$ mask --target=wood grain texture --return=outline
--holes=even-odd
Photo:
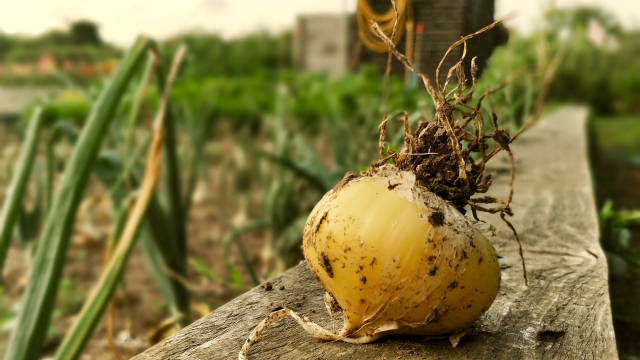
[[[582,108],[572,107],[563,109],[548,117],[516,141],[512,148],[517,160],[513,223],[521,236],[530,279],[530,287],[524,286],[517,246],[512,234],[497,216],[483,216],[500,231],[491,239],[498,252],[503,271],[501,288],[495,303],[479,321],[480,332],[465,339],[454,350],[446,339],[426,339],[422,337],[394,336],[364,346],[335,342],[320,342],[308,335],[290,319],[281,320],[266,331],[251,352],[250,359],[530,359],[617,359],[607,283],[607,263],[598,241],[598,225],[587,156],[586,129],[587,111]],[[280,303],[302,313],[330,330],[342,328],[341,318],[331,319],[324,307],[322,289],[311,275],[306,264],[302,263],[271,282],[273,290],[267,291],[260,287],[253,289],[134,358],[138,360],[183,359],[235,359],[241,346],[253,328]],[[494,184],[490,195],[505,197],[508,191],[508,159],[499,157],[493,161]]]

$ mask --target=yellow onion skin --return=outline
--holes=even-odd
[[[303,238],[303,253],[312,272],[326,291],[333,296],[343,311],[344,327],[340,334],[344,338],[363,338],[367,342],[389,333],[406,333],[428,335],[438,335],[452,333],[468,327],[488,309],[496,297],[500,282],[500,270],[495,250],[489,241],[475,228],[470,220],[445,201],[416,184],[413,173],[398,170],[395,166],[385,165],[357,178],[346,179],[326,194],[313,210],[306,223]]]

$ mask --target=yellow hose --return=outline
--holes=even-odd
[[[384,13],[380,14],[375,12],[370,6],[367,0],[358,0],[357,11],[356,15],[358,27],[358,35],[361,42],[368,48],[373,51],[381,53],[387,52],[388,48],[382,40],[376,36],[372,29],[370,19],[379,24],[381,30],[390,38],[395,22],[395,13],[393,7]],[[398,25],[395,36],[392,40],[394,44],[398,43],[405,31],[405,24],[407,17],[407,12],[409,8],[409,0],[396,0],[398,12]]]

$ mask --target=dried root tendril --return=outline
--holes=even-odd
[[[305,316],[295,312],[283,306],[282,309],[274,311],[270,314],[254,328],[249,337],[245,342],[242,347],[238,357],[239,360],[248,360],[248,355],[252,346],[257,342],[260,336],[270,325],[283,318],[288,317],[292,318],[310,335],[320,340],[327,341],[335,341],[340,340],[345,342],[362,344],[371,342],[379,338],[379,335],[364,336],[360,336],[356,338],[352,338],[348,337],[344,329],[338,334],[328,330],[315,323]]]
[[[505,87],[514,80],[528,71],[515,73],[495,88],[488,89],[478,98],[475,108],[467,105],[476,89],[478,69],[475,56],[471,62],[471,71],[472,83],[471,89],[465,95],[466,83],[464,68],[464,61],[467,51],[466,41],[497,26],[502,21],[497,21],[471,34],[463,37],[449,48],[436,69],[436,88],[434,89],[430,80],[411,65],[403,54],[398,51],[392,41],[381,31],[376,23],[372,21],[372,27],[377,36],[383,40],[391,53],[410,70],[423,79],[426,89],[433,99],[436,108],[435,121],[431,123],[421,122],[413,136],[405,120],[405,135],[404,144],[399,155],[389,151],[389,156],[385,157],[383,149],[386,130],[386,116],[381,128],[380,139],[381,153],[380,160],[373,166],[381,166],[391,157],[400,169],[413,172],[416,176],[418,184],[451,203],[461,212],[465,212],[465,206],[469,206],[476,220],[478,211],[498,214],[512,231],[518,244],[525,282],[528,286],[528,280],[521,242],[514,227],[505,217],[513,215],[510,205],[513,197],[515,172],[515,161],[509,145],[522,131],[537,120],[552,74],[559,63],[558,56],[549,66],[543,78],[543,90],[536,105],[536,110],[525,126],[511,138],[507,130],[500,128],[490,100],[491,94]],[[501,200],[493,197],[471,198],[478,193],[486,193],[491,184],[491,177],[484,175],[486,164],[494,155],[503,150],[507,152],[510,162],[510,188],[507,200]],[[464,48],[458,62],[448,72],[443,86],[440,81],[440,71],[448,56],[461,44]],[[485,98],[489,103],[491,110],[491,121],[494,128],[492,133],[484,134],[484,118],[480,108]],[[448,93],[445,92],[455,72],[458,85]],[[489,140],[493,140],[498,145],[488,155]],[[454,116],[454,112],[461,113],[463,120],[460,125]],[[477,204],[497,204],[501,206],[492,208],[483,207]],[[471,123],[476,128],[472,133],[464,129]],[[470,154],[481,153],[481,158],[476,162]],[[467,146],[463,149],[463,140]]]

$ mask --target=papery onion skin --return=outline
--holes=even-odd
[[[353,338],[367,337],[371,340],[388,333],[408,333],[430,335],[449,334],[468,327],[488,309],[496,297],[500,282],[500,270],[495,250],[489,241],[474,227],[469,219],[443,200],[415,184],[415,177],[412,173],[398,170],[393,166],[384,166],[371,170],[363,176],[347,179],[326,194],[313,210],[305,226],[303,241],[303,252],[311,270],[326,291],[334,297],[342,309],[345,323],[340,335]]]

